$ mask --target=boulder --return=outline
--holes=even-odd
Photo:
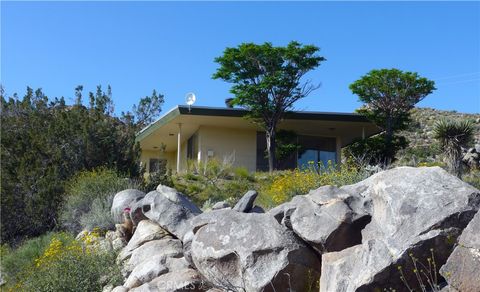
[[[212,207],[211,209],[214,210],[229,208],[230,208],[230,206],[227,202],[223,201],[222,201],[215,203]]]
[[[268,212],[280,223],[291,229],[299,236],[315,248],[320,253],[335,251],[339,251],[351,246],[361,243],[361,231],[370,220],[370,216],[368,212],[368,203],[363,198],[333,186],[325,186],[313,191],[307,195],[294,197],[291,201],[281,205]]]
[[[148,193],[143,200],[143,212],[147,218],[156,222],[163,228],[178,238],[182,238],[185,233],[186,223],[187,220],[201,213],[200,209],[187,199],[184,195],[172,188],[161,185],[158,185],[157,190]]]
[[[126,258],[137,248],[146,242],[159,239],[166,238],[172,238],[171,235],[162,228],[156,223],[150,220],[142,220],[137,227],[132,237],[126,246],[121,252],[119,256],[122,260]]]
[[[179,239],[162,239],[150,241],[142,245],[131,253],[131,256],[128,260],[124,266],[124,271],[128,274],[137,266],[141,263],[154,257],[154,256],[175,257],[180,257],[183,255],[182,244]],[[119,258],[119,262],[123,260],[122,258]]]
[[[111,213],[116,224],[117,223],[123,223],[123,218],[122,216],[125,208],[129,208],[132,209],[133,205],[137,202],[141,200],[145,196],[144,192],[134,189],[128,189],[121,191],[114,196],[111,209]]]
[[[190,268],[188,262],[183,258],[175,258],[162,255],[157,255],[143,262],[142,262],[133,269],[123,286],[128,288],[132,288],[137,287],[152,280],[157,277],[163,274],[170,272],[179,271]]]
[[[341,199],[352,209],[355,216],[368,213],[371,220],[361,232],[361,243],[337,252],[327,252],[322,255],[322,273],[320,281],[320,291],[373,291],[391,288],[402,291],[407,289],[400,278],[399,266],[404,272],[405,281],[410,284],[414,290],[421,290],[413,270],[412,257],[425,264],[433,251],[437,267],[443,265],[453,249],[453,243],[480,207],[480,191],[467,184],[438,167],[424,167],[420,168],[401,167],[378,173],[359,183],[339,188],[338,192],[343,192],[352,198]]]
[[[192,237],[190,251],[192,261],[197,270],[210,283],[214,286],[225,290],[244,291],[304,291],[314,285],[312,279],[318,279],[320,268],[320,260],[312,249],[296,237],[292,231],[278,223],[274,218],[267,214],[243,213],[232,210],[218,210],[200,215],[192,220],[191,224],[192,228],[189,233]]]
[[[464,230],[459,238],[458,243],[453,252],[448,259],[445,265],[440,269],[440,273],[446,280],[451,288],[454,288],[459,291],[480,291],[480,279],[479,281],[480,262],[480,211],[475,216]]]
[[[237,203],[233,208],[234,211],[248,213],[252,208],[255,200],[257,196],[257,192],[253,190],[249,190]]]
[[[171,292],[190,291],[194,292],[201,291],[205,291],[201,289],[203,283],[201,277],[198,272],[192,269],[183,269],[185,270],[176,271],[167,273],[160,276],[147,283],[144,284],[136,288],[131,289],[130,292]]]

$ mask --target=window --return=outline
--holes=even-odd
[[[298,153],[297,166],[300,168],[304,168],[308,167],[312,165],[316,168],[323,166],[323,167],[327,167],[329,162],[335,164],[336,162],[336,142],[335,138],[320,137],[310,136],[299,136],[299,144],[301,145],[301,149]]]

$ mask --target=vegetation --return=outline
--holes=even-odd
[[[377,160],[386,165],[390,164],[395,159],[395,155],[398,150],[406,147],[405,140],[395,136],[395,133],[406,128],[410,119],[410,110],[420,101],[435,90],[434,82],[425,78],[421,77],[416,73],[408,72],[404,72],[397,69],[383,69],[379,70],[373,70],[350,85],[350,88],[353,93],[359,96],[360,101],[364,102],[364,106],[357,111],[364,115],[382,129],[383,133],[373,143],[378,144],[377,142],[381,140],[380,148],[376,154]]]
[[[7,99],[1,89],[1,130],[2,134],[1,145],[1,224],[2,242],[19,242],[22,238],[36,236],[53,229],[58,221],[58,214],[65,188],[65,182],[80,171],[94,169],[101,166],[107,167],[131,177],[138,177],[140,173],[139,164],[139,149],[135,141],[135,134],[145,118],[159,112],[159,96],[149,99],[142,99],[134,114],[127,113],[119,117],[113,115],[112,93],[110,86],[105,93],[99,85],[95,93],[89,92],[88,107],[82,105],[82,86],[78,86],[75,91],[75,105],[66,105],[64,97],[50,99],[39,89],[34,91],[30,87],[21,99],[15,94]],[[150,101],[155,104],[150,107],[146,106]]]
[[[287,111],[291,110],[295,102],[305,97],[318,87],[311,84],[307,81],[302,84],[302,77],[311,70],[317,67],[326,59],[315,54],[320,50],[312,45],[305,45],[292,41],[285,47],[274,47],[270,42],[259,45],[252,43],[244,43],[235,48],[226,48],[222,56],[216,58],[215,60],[220,66],[212,78],[221,79],[234,84],[230,90],[236,97],[229,103],[249,109],[248,117],[258,124],[265,131],[270,173],[274,170],[276,163],[276,138],[277,126]]]
[[[2,267],[7,283],[5,291],[76,291],[101,291],[103,286],[110,284],[116,285],[121,283],[122,279],[119,266],[115,263],[116,253],[104,251],[92,243],[100,236],[96,233],[91,233],[78,242],[72,236],[66,233],[55,233],[28,241],[15,250],[11,250],[7,248],[2,248]]]
[[[110,210],[114,195],[118,192],[125,189],[132,188],[138,189],[142,187],[139,182],[121,176],[114,171],[104,168],[100,168],[90,171],[84,171],[77,174],[66,183],[66,190],[60,214],[60,221],[63,227],[72,232],[77,233],[83,229],[92,230],[95,226],[106,230],[114,228],[114,224],[113,219],[110,214]]]
[[[220,161],[216,159],[211,159],[204,163],[200,163],[191,161],[188,163],[189,167],[187,172],[173,177],[173,183],[175,188],[189,196],[193,202],[200,206],[208,207],[216,202],[222,201],[226,201],[233,205],[244,193],[253,187],[254,177],[244,168],[233,168],[231,160]]]
[[[307,168],[301,170],[297,169],[277,172],[270,176],[258,181],[259,196],[258,201],[264,208],[269,209],[283,203],[291,200],[294,196],[307,194],[311,190],[316,189],[325,185],[332,185],[341,186],[356,183],[368,177],[371,173],[363,168],[358,168],[351,164],[346,164],[339,167],[334,166],[331,162],[325,167],[321,162],[317,167],[312,161]]]
[[[473,124],[469,121],[463,121],[459,122],[455,121],[440,120],[435,124],[434,133],[434,137],[438,140],[445,155],[448,170],[453,174],[461,178],[463,172],[462,157],[462,147],[466,147],[473,138]]]

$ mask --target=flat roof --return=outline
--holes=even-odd
[[[245,109],[220,107],[193,106],[189,107],[185,105],[177,105],[158,119],[141,130],[137,133],[136,138],[137,140],[141,140],[156,129],[166,124],[177,116],[181,115],[204,116],[231,117],[242,117],[247,115],[249,111]],[[364,122],[369,123],[370,121],[364,116],[354,113],[326,112],[304,111],[290,111],[285,114],[283,120],[311,120],[334,121],[359,122]]]

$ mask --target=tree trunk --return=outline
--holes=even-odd
[[[383,166],[388,166],[393,160],[394,152],[392,148],[393,132],[393,121],[391,116],[387,116],[386,120],[385,139],[385,151],[384,156],[385,154],[384,160],[386,160],[381,163],[385,165]]]
[[[276,159],[275,155],[276,143],[275,138],[276,140],[276,134],[275,129],[270,129],[266,131],[266,137],[267,149],[268,157],[269,169],[269,173],[272,173],[275,168],[276,164]]]

